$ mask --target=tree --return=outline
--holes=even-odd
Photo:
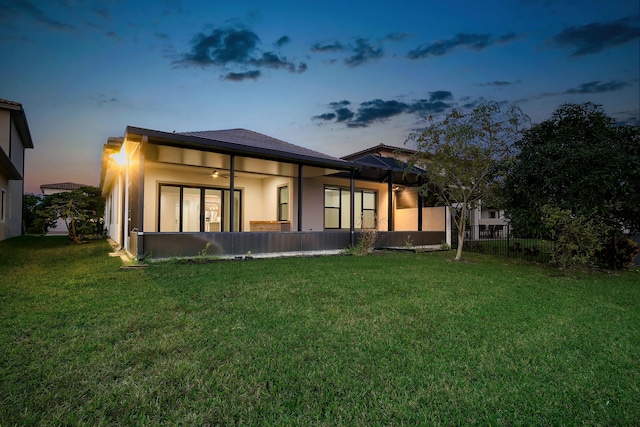
[[[69,238],[79,244],[83,238],[92,235],[102,235],[102,218],[105,202],[98,188],[90,186],[86,186],[70,192],[62,192],[44,196],[37,213],[38,217],[38,222],[45,230],[55,225],[57,219],[62,219],[67,227]]]
[[[41,201],[41,198],[37,195],[30,193],[25,193],[23,196],[22,212],[23,228],[23,233],[29,232],[33,232],[35,229],[36,213],[37,207]]]
[[[579,104],[564,104],[553,113],[552,118],[536,125],[527,131],[518,143],[519,153],[506,178],[503,193],[503,203],[516,231],[525,234],[538,234],[546,232],[542,207],[546,206],[562,210],[575,217],[597,217],[610,233],[623,228],[640,229],[640,127],[617,126],[615,120],[607,116],[598,105],[591,103]]]
[[[436,195],[441,202],[459,213],[453,218],[458,231],[458,246],[455,260],[461,259],[468,210],[476,208],[482,199],[487,200],[492,197],[501,179],[501,172],[514,155],[514,144],[521,136],[522,132],[529,120],[515,104],[503,108],[496,102],[484,102],[468,113],[455,109],[451,111],[440,121],[431,120],[431,124],[426,128],[410,135],[405,144],[411,142],[415,144],[417,150],[410,162],[411,166],[423,166],[426,170],[427,183],[421,186],[419,190],[425,196]]]

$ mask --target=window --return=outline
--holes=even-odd
[[[495,219],[496,217],[496,212],[494,211],[490,211],[489,214],[490,219]]]
[[[289,214],[288,205],[289,207],[288,198],[289,200],[288,186],[278,187],[278,221],[288,221],[288,212]]]
[[[158,228],[159,232],[200,232],[229,231],[230,205],[234,202],[234,231],[241,231],[240,211],[241,190],[235,190],[232,202],[229,189],[202,188],[171,185],[160,185],[159,198]]]
[[[1,191],[0,202],[0,222],[5,222],[6,213],[7,207],[7,201],[6,192],[3,188]]]
[[[327,187],[325,190],[325,229],[349,229],[350,225],[350,192],[348,189]],[[354,193],[354,227],[357,229],[376,228],[376,193],[372,191],[356,190]]]

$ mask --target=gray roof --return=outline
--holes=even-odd
[[[188,135],[211,140],[236,144],[257,148],[278,151],[287,153],[336,160],[340,159],[312,150],[280,140],[254,131],[240,128],[235,129],[219,130],[184,132],[180,132],[181,135]]]
[[[415,150],[404,147],[399,147],[388,145],[383,143],[379,143],[378,145],[347,155],[342,157],[343,159],[352,160],[360,157],[366,154],[375,154],[383,151],[398,152],[408,154],[413,154],[417,152]]]
[[[61,183],[45,184],[40,186],[41,190],[45,189],[66,190],[76,190],[80,188],[88,186],[89,185],[75,183],[71,182],[65,182]]]

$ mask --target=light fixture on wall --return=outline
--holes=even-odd
[[[217,178],[219,176],[219,172],[216,170],[214,170],[211,175],[212,178]]]
[[[127,162],[127,156],[124,149],[121,149],[119,152],[111,154],[110,156],[112,160],[113,160],[120,166],[125,166]]]

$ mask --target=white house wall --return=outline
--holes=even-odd
[[[108,236],[117,243],[121,245],[123,244],[121,237],[121,221],[123,209],[122,202],[122,190],[124,177],[120,174],[114,181],[111,191],[106,197],[106,201],[105,212],[107,212],[105,224]]]
[[[0,240],[22,235],[22,210],[23,180],[8,180],[6,176],[0,176],[0,190],[5,191],[5,208],[4,219],[0,218]],[[0,110],[0,147],[10,159],[14,166],[23,177],[24,175],[24,146],[19,134],[11,119],[10,111]]]

